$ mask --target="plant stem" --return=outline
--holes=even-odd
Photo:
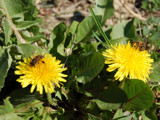
[[[3,0],[1,0],[2,6],[6,16],[10,24],[10,25],[14,32],[16,36],[21,42],[22,43],[26,43],[25,40],[24,40],[19,32],[12,21],[12,20],[9,15],[6,9],[6,7]]]
[[[47,92],[47,98],[49,103],[53,106],[57,106],[57,105],[53,100],[51,96],[51,93],[49,92]]]
[[[125,79],[121,81],[119,85],[119,86],[122,90],[124,87],[124,86],[126,79]]]
[[[105,40],[108,46],[109,45],[110,47],[111,44],[108,38],[104,32],[103,33],[102,27],[100,23],[98,18],[96,16],[94,12],[91,7],[90,5],[89,8],[93,17],[98,28],[100,32]]]

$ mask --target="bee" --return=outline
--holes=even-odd
[[[35,55],[37,56],[33,57],[30,63],[31,66],[35,66],[36,63],[40,61],[38,60],[42,60],[40,59],[44,58],[44,55]],[[43,63],[45,62],[43,61],[42,61]]]
[[[132,41],[132,46],[135,48],[140,50],[141,51],[147,50],[146,49],[146,43],[139,41],[134,41],[133,43]]]

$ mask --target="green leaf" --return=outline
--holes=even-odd
[[[10,38],[12,34],[13,31],[12,31],[9,21],[6,19],[5,18],[4,26],[5,40],[5,45],[6,45],[10,42]]]
[[[154,32],[156,33],[152,33],[152,34],[149,38],[149,42],[155,45],[155,48],[158,48],[160,45],[160,36],[159,32]]]
[[[91,53],[83,54],[79,57],[78,72],[76,80],[79,82],[84,84],[92,80],[94,77],[98,75],[98,74],[102,69],[104,65],[105,60],[103,56],[104,55],[102,55],[98,52],[93,52]]]
[[[78,29],[76,37],[76,41],[77,43],[81,41],[86,41],[91,37],[92,33],[92,31],[95,31],[97,29],[96,24],[93,17],[91,16],[86,17],[78,26]],[[100,19],[100,16],[99,17]]]
[[[152,107],[148,110],[145,110],[142,114],[142,118],[145,120],[158,120],[158,119],[155,113],[156,109],[158,109],[158,106],[154,103]]]
[[[6,49],[4,49],[0,48],[0,92],[1,90],[2,89],[4,85],[5,79],[7,76],[8,71],[10,68],[12,61],[12,59],[10,55],[8,50]]]
[[[113,4],[113,0],[97,0],[95,1],[96,3],[94,9],[95,14],[98,15],[102,15],[102,23],[104,24],[106,20],[107,19],[112,16],[113,16],[114,12]]]
[[[99,109],[96,103],[91,101],[91,103],[90,101],[86,108],[86,110],[90,113],[91,113],[95,115],[99,115]]]
[[[64,46],[67,48],[71,48],[74,43],[75,39],[75,34],[76,34],[79,23],[80,22],[75,21],[74,20],[69,28],[68,32],[67,30],[67,35]]]
[[[49,46],[50,53],[56,54],[58,50],[58,48],[57,48],[63,41],[65,37],[66,25],[63,23],[61,23],[57,25],[53,30],[50,37],[50,42],[48,46]],[[63,48],[63,45],[62,48],[61,47],[60,45],[59,49],[59,52],[62,51],[60,49],[64,49]]]
[[[0,119],[3,120],[25,120],[20,117],[15,113],[14,114],[14,109],[12,104],[10,103],[9,98],[9,97],[5,99],[7,100],[4,100],[4,105],[1,105],[0,108]]]
[[[76,33],[78,25],[79,25],[79,22],[75,21],[73,21],[69,28],[68,33],[72,33],[73,36],[75,33]]]
[[[43,49],[40,47],[30,44],[20,44],[19,46],[21,47],[22,51],[24,54],[23,58],[24,57],[27,58],[37,54],[47,53],[48,52],[44,49]]]
[[[1,18],[4,14],[2,10],[0,8],[0,16]]]
[[[17,22],[16,24],[17,30],[21,30],[29,28],[32,26],[36,25],[42,22],[42,19],[38,19],[34,21],[27,21]]]
[[[151,106],[154,99],[154,97],[152,91],[149,86],[142,81],[143,80],[132,79],[131,80],[127,80],[124,86],[124,90],[126,93],[128,97],[128,100],[125,106],[125,109],[131,111],[137,111],[137,112],[145,109],[149,109]]]
[[[23,13],[22,3],[21,0],[0,0],[2,7],[4,10],[6,15],[10,17],[11,18],[15,17],[19,14]]]
[[[91,7],[90,5],[89,7],[90,11],[93,17],[98,28],[101,34],[106,42],[107,45],[110,45],[110,42],[107,36],[102,29],[101,22],[100,21],[96,16],[94,12]],[[94,34],[95,35],[94,31],[92,31]]]
[[[156,82],[160,82],[160,75],[159,77],[160,69],[160,61],[156,62],[153,64],[153,69],[150,75],[150,81]]]
[[[96,116],[92,114],[88,113],[87,114],[88,116],[88,120],[101,120],[99,116]]]
[[[126,35],[124,35],[124,30],[125,24],[124,23],[121,23],[114,25],[110,34],[111,38],[111,39],[115,39],[122,38]]]
[[[13,45],[15,44],[11,45],[10,46],[10,51],[9,52],[12,57],[16,55],[22,55],[23,53],[21,49],[18,45]]]
[[[10,103],[9,98],[8,96],[5,101],[4,99],[4,106],[1,105],[0,108],[0,115],[11,112],[14,112],[14,109],[12,104]]]
[[[113,116],[113,113],[111,111],[105,110],[106,111],[102,111],[100,115],[101,116],[103,120],[111,120]]]
[[[44,110],[43,102],[39,100],[31,100],[33,101],[25,102],[23,102],[23,103],[16,106],[15,110],[15,112],[16,110],[18,115],[23,117],[24,120],[31,120],[29,119],[38,120],[33,118],[35,117],[37,117],[41,116],[40,120],[41,120],[42,120],[42,116],[41,115],[42,115],[42,112],[46,112],[42,110]],[[38,97],[40,97],[39,95]],[[25,99],[23,100],[25,101]],[[46,109],[48,109],[47,107]],[[16,120],[18,120],[17,118]],[[21,111],[22,110],[24,111]]]
[[[61,91],[56,91],[55,96],[56,97],[58,97],[61,101],[62,99],[62,95]]]
[[[28,37],[23,35],[23,37],[27,43],[31,43],[39,40],[44,37],[43,35],[39,35],[32,37]]]
[[[136,28],[134,24],[134,19],[132,20],[127,23],[122,23],[124,22],[114,25],[110,34],[112,40],[117,39],[123,38],[127,38],[128,37],[129,38],[136,37]]]
[[[133,115],[128,116],[123,113],[122,109],[118,109],[115,114],[113,118],[113,120],[131,120],[132,116]]]
[[[134,24],[135,19],[133,19],[127,23],[124,29],[124,31],[125,37],[132,38],[132,37],[136,37],[136,26]]]
[[[95,102],[96,102],[100,109],[101,108],[103,110],[112,110],[120,108],[127,100],[127,97],[124,91],[117,86],[118,85],[112,84],[114,85],[111,85],[107,88],[109,89],[106,89],[100,93],[99,94],[97,97],[97,99],[92,100]]]
[[[38,98],[39,97],[39,93],[37,92],[35,92],[31,94],[30,92],[30,88],[19,88],[21,89],[17,89],[11,92],[9,95],[11,98],[10,100],[12,104],[13,103],[15,105],[20,105],[18,104],[30,102]]]
[[[110,40],[110,41],[112,45],[121,44],[126,44],[128,39],[129,38],[123,37],[121,38],[119,38]]]

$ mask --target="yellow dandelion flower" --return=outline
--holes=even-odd
[[[139,79],[144,81],[145,82],[149,79],[149,75],[151,68],[152,70],[151,64],[152,66],[153,59],[150,58],[150,54],[146,51],[140,51],[140,50],[133,47],[132,47],[130,43],[126,44],[111,46],[112,47],[111,49],[107,49],[103,54],[106,58],[105,64],[110,64],[108,68],[107,67],[107,71],[111,72],[117,69],[118,70],[114,76],[117,81],[118,78],[120,82],[121,81],[125,78],[129,77],[131,79]]]
[[[37,91],[41,92],[39,93],[42,94],[43,92],[43,87],[46,93],[48,92],[53,93],[55,85],[59,87],[60,87],[59,83],[64,82],[66,82],[66,80],[61,77],[67,77],[67,75],[61,73],[67,69],[68,68],[62,68],[63,64],[59,64],[62,62],[60,60],[56,60],[56,57],[52,57],[52,56],[48,54],[44,54],[42,55],[38,55],[31,59],[32,58],[25,59],[27,58],[24,58],[24,62],[19,62],[19,65],[15,67],[19,70],[17,70],[16,69],[15,74],[19,75],[23,75],[18,78],[17,81],[21,83],[22,87],[24,88],[31,84],[32,86],[30,92],[32,93],[37,85]]]

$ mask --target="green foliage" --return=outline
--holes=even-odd
[[[124,86],[124,91],[126,92],[128,99],[128,100],[125,106],[125,109],[131,111],[141,111],[145,109],[149,109],[151,106],[154,99],[154,98],[153,94],[149,86],[146,85],[143,81],[134,79],[130,79],[132,80],[127,80]]]
[[[0,48],[0,65],[1,63],[0,68],[0,74],[1,72],[0,77],[0,91],[3,87],[5,82],[5,77],[6,79],[7,74],[12,62],[12,59],[9,53],[9,50]]]
[[[160,90],[159,83],[160,82],[159,75],[160,69],[159,65],[160,61],[160,55],[159,51],[160,41],[160,27],[159,22],[160,18],[151,16],[147,21],[140,21],[135,18],[132,19],[127,22],[122,22],[113,26],[110,26],[104,30],[102,28],[108,18],[112,17],[114,12],[113,4],[113,0],[96,0],[94,8],[88,7],[91,11],[91,16],[86,17],[82,22],[73,21],[69,27],[64,22],[60,23],[51,31],[50,38],[44,34],[42,29],[43,23],[42,19],[37,16],[39,12],[34,4],[34,0],[0,0],[0,19],[2,24],[0,24],[0,105],[0,119],[11,120],[81,120],[138,120],[140,116],[145,120],[158,120],[157,114],[159,102],[153,94],[153,89],[155,94],[159,94]],[[15,81],[20,76],[15,75],[14,72],[19,61],[23,61],[24,58],[31,58],[37,54],[42,54],[44,53],[48,53],[60,60],[67,69],[65,72],[68,76],[65,83],[59,88],[55,86],[55,93],[52,94],[50,100],[56,104],[50,104],[50,102],[47,98],[46,93],[41,95],[37,92],[30,93],[30,86],[23,88]],[[105,59],[102,53],[111,45],[127,43],[129,41],[142,41],[147,43],[147,48],[155,62],[153,65],[153,70],[150,75],[150,80],[147,84],[140,80],[134,79],[127,79],[122,81],[115,80],[114,77],[116,70],[112,72],[107,72],[108,65],[105,64]],[[150,11],[155,11],[159,9],[159,0],[146,0],[142,2],[143,9]]]
[[[97,99],[92,100],[97,103],[98,107],[99,107],[103,110],[114,110],[120,108],[123,104],[124,103],[127,101],[127,97],[125,92],[122,90],[116,85],[110,85],[107,90],[106,88],[103,92],[102,90],[101,92],[97,97]]]
[[[0,109],[0,119],[3,120],[4,119],[11,120],[15,119],[20,120],[25,120],[19,116],[18,115],[18,114],[14,112],[14,108],[12,104],[10,102],[8,97],[5,101],[4,99],[4,105],[2,106],[1,104]]]
[[[145,0],[143,1],[142,2],[142,8],[146,10],[147,12],[156,11],[160,9],[160,4],[159,0]]]
[[[83,20],[78,26],[77,35],[76,41],[74,42],[87,41],[89,39],[92,34],[92,31],[95,31],[96,27],[97,29],[96,24],[93,17],[91,16],[89,16]]]
[[[155,62],[153,66],[154,69],[153,70],[151,74],[150,75],[150,81],[156,82],[160,82],[160,76],[159,78],[160,68],[160,62]]]
[[[112,0],[96,0],[95,3],[96,1],[94,11],[96,15],[102,15],[102,24],[106,23],[105,22],[109,17],[113,16],[114,13],[113,2]]]
[[[91,81],[94,77],[98,75],[98,74],[102,69],[103,68],[105,59],[104,58],[99,52],[90,52],[92,53],[88,53],[82,54],[83,55],[79,56],[79,60],[77,68],[78,68],[76,80],[81,83],[85,84],[87,82]]]

